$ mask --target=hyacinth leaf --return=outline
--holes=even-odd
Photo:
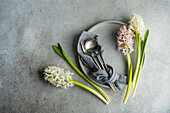
[[[132,97],[134,97],[136,92],[137,85],[139,80],[140,72],[141,74],[141,69],[143,64],[145,53],[146,44],[149,34],[149,30],[147,30],[144,37],[144,41],[143,42],[141,55],[139,68],[138,71],[135,83],[134,88],[132,95]]]
[[[53,44],[54,51],[58,53],[65,61],[67,61],[68,64],[81,76],[88,82],[93,86],[103,95],[107,102],[110,102],[110,100],[103,90],[94,83],[87,78],[78,68],[74,65],[65,53],[60,44],[58,42],[58,47],[54,45]]]
[[[149,34],[149,30],[147,30],[144,37],[144,43],[142,47],[143,54],[145,51],[146,44]]]
[[[56,46],[54,45],[52,46],[55,51],[56,52],[65,60],[66,60],[62,54],[61,50]]]
[[[132,61],[130,65],[129,76],[128,85],[125,97],[123,101],[123,103],[126,103],[128,99],[130,92],[131,88],[132,74],[132,69],[133,65],[132,67]]]
[[[85,89],[92,93],[102,100],[105,104],[109,104],[109,102],[107,102],[105,98],[99,93],[93,89],[81,83],[74,80],[70,80],[71,83],[72,81],[72,83]]]

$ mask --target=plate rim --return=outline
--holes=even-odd
[[[119,21],[113,21],[109,20],[111,21],[103,21],[98,23],[94,25],[86,31],[90,32],[94,31],[93,30],[103,26],[103,25],[110,24],[117,24],[128,25],[126,23]]]

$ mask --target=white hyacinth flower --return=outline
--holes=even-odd
[[[136,31],[140,34],[143,34],[143,32],[145,28],[145,26],[142,18],[140,18],[142,17],[136,14],[132,14],[132,15],[129,22],[129,28],[130,28],[135,31]]]
[[[81,83],[74,80],[72,80],[72,77],[73,73],[72,73],[68,70],[66,70],[62,68],[54,66],[48,66],[48,67],[44,69],[44,79],[57,87],[60,87],[66,89],[69,87],[73,87],[75,85],[79,86],[83,88],[92,93],[102,100],[104,102],[107,104],[109,103],[100,93],[85,85]]]
[[[72,73],[68,70],[66,70],[62,68],[54,66],[48,66],[48,67],[44,69],[44,79],[57,87],[65,88],[65,89],[69,87],[73,87],[74,84],[71,82],[69,81],[73,79],[72,78],[71,76],[74,74]]]

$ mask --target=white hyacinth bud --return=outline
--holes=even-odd
[[[73,79],[72,78],[71,76],[74,74],[72,73],[68,70],[66,70],[62,68],[54,66],[48,66],[48,67],[44,69],[44,78],[47,82],[48,81],[57,87],[65,88],[65,89],[69,87],[73,87],[74,84],[71,82],[69,81]]]

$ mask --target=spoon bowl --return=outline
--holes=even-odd
[[[96,50],[97,50],[98,46],[98,43],[96,39],[90,39],[86,41],[84,47],[85,45],[85,50],[87,50],[93,52]]]

